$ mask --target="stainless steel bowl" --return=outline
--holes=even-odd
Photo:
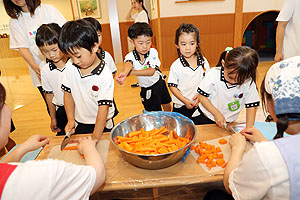
[[[177,162],[181,159],[196,136],[196,129],[193,122],[188,118],[178,113],[174,112],[169,112],[159,111],[157,112],[147,112],[143,114],[136,115],[124,120],[119,123],[112,129],[111,134],[111,140],[114,145],[120,152],[123,156],[125,160],[134,165],[141,168],[150,169],[159,169],[171,166]],[[187,145],[175,151],[169,153],[161,154],[156,154],[148,155],[132,153],[122,149],[118,147],[115,143],[113,139],[117,136],[124,136],[129,132],[141,130],[142,127],[147,131],[151,130],[154,128],[159,128],[161,127],[164,126],[169,130],[175,130],[178,136],[187,138],[191,140]]]

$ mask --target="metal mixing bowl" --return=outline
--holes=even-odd
[[[126,119],[117,124],[111,131],[111,140],[114,145],[120,152],[123,156],[125,160],[134,165],[141,168],[150,169],[159,169],[171,166],[177,162],[181,159],[196,136],[196,129],[193,122],[188,118],[178,113],[174,112],[169,112],[160,111],[156,112],[147,112],[143,114],[136,115]],[[191,140],[187,145],[175,151],[169,153],[161,154],[156,154],[148,155],[140,154],[129,152],[118,147],[118,145],[114,141],[115,136],[124,136],[129,132],[141,130],[142,127],[147,131],[151,130],[155,128],[159,128],[165,126],[169,130],[175,130],[178,136],[187,138]]]

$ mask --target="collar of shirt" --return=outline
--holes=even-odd
[[[103,70],[105,65],[105,61],[102,59],[100,54],[98,53],[96,53],[98,57],[100,60],[100,64],[95,68],[91,71],[90,75],[100,75]],[[73,64],[80,72],[80,67],[77,65],[73,63]],[[85,75],[84,77],[88,76],[89,75]]]
[[[181,64],[185,67],[188,67],[195,71],[200,65],[204,70],[204,60],[202,56],[201,56],[197,53],[195,53],[197,57],[197,67],[195,69],[190,66],[188,62],[184,57],[183,55],[180,55],[179,59],[180,57],[180,60]]]
[[[135,48],[133,51],[133,54],[136,60],[140,62],[141,61],[140,56],[136,50]],[[144,62],[149,55],[150,53],[150,50],[145,54],[144,55]]]
[[[228,85],[228,83],[225,78],[224,75],[224,68],[225,67],[221,66],[220,75],[220,80],[224,82],[228,90],[229,89],[236,87],[238,84],[234,84],[230,85],[232,84]]]
[[[51,72],[53,70],[56,69],[60,71],[63,71],[64,69],[65,68],[59,69],[53,62],[53,61],[46,58],[46,62],[49,63],[49,68]],[[66,62],[67,63],[70,58],[68,58]]]
[[[105,59],[105,52],[99,45],[100,54],[102,57],[102,59]]]

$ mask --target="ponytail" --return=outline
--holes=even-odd
[[[144,6],[143,2],[142,0],[142,5],[143,11],[144,9],[147,15],[148,21],[149,24],[150,22],[149,16],[148,12]]]
[[[222,60],[226,60],[225,59],[227,52],[228,51],[223,51],[220,55],[220,57],[218,62],[216,66],[216,67],[221,66],[222,66]]]
[[[276,124],[277,130],[277,132],[273,139],[275,139],[282,138],[283,136],[284,131],[288,128],[289,120],[288,121],[288,116],[286,115],[280,115],[282,116],[278,116],[278,120]]]

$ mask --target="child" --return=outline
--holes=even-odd
[[[128,53],[125,57],[125,63],[124,67],[123,72],[119,74],[116,78],[117,82],[122,85],[126,79],[127,75],[136,75],[138,79],[139,85],[141,86],[141,90],[140,94],[144,107],[146,111],[162,111],[161,106],[163,106],[164,111],[171,111],[171,104],[170,106],[171,98],[167,88],[164,80],[162,79],[161,74],[158,70],[160,63],[157,50],[151,47],[151,41],[153,34],[151,27],[146,23],[142,23],[138,22],[130,26],[128,30],[128,35],[135,48],[132,52]]]
[[[201,103],[199,106],[201,114],[200,116],[201,124],[212,124],[216,123],[218,126],[223,128],[226,126],[226,122],[232,122],[236,120],[244,105],[246,108],[246,127],[252,127],[254,124],[256,112],[256,108],[260,102],[255,82],[256,78],[256,70],[258,63],[258,55],[256,51],[248,47],[243,46],[232,49],[222,61],[222,66],[212,68],[205,76],[198,89],[200,96],[199,98]],[[226,55],[222,53],[221,55]]]
[[[68,56],[64,54],[59,50],[58,45],[58,41],[61,30],[61,28],[58,24],[54,23],[44,24],[38,28],[35,40],[36,40],[36,44],[39,48],[41,52],[47,59],[47,63],[42,66],[41,75],[41,79],[43,90],[45,91],[45,95],[49,110],[51,121],[50,127],[53,132],[57,132],[57,135],[65,135],[64,129],[67,123],[67,118],[64,106],[64,102],[63,97],[64,93],[61,89],[62,79],[66,64],[69,60]]]
[[[255,127],[246,129],[233,136],[230,142],[232,149],[231,156],[224,173],[224,184],[227,191],[231,193],[235,199],[299,199],[300,191],[299,192],[300,178],[299,167],[300,159],[299,155],[300,131],[300,60],[299,56],[278,62],[270,68],[265,79],[265,84],[263,84],[261,92],[270,95],[270,101],[266,101],[266,106],[275,119],[276,117],[277,131],[276,138],[282,137],[284,131],[292,136],[272,141],[268,141]],[[255,143],[252,149],[243,156],[245,148],[245,137]],[[262,94],[262,99],[266,96]]]
[[[179,58],[171,65],[168,82],[168,86],[173,94],[172,96],[173,106],[173,112],[177,112],[182,114],[190,118],[195,124],[199,124],[197,118],[200,114],[197,109],[198,108],[197,99],[199,96],[197,92],[197,89],[205,74],[205,72],[209,70],[209,64],[207,60],[202,55],[200,48],[200,40],[199,31],[197,27],[191,24],[181,24],[179,28],[176,30],[175,43],[177,50]]]
[[[84,155],[86,166],[76,165],[57,160],[50,159],[39,161],[29,161],[25,163],[18,163],[24,155],[26,153],[37,149],[48,144],[50,140],[46,136],[38,135],[33,135],[22,144],[9,153],[0,163],[0,199],[79,199],[88,199],[90,195],[98,190],[105,180],[105,168],[102,160],[95,147],[96,141],[91,140],[91,138],[83,138],[79,140],[78,149],[79,153]],[[4,147],[7,141],[7,137],[10,131],[11,112],[7,105],[3,104],[0,108],[0,150]],[[0,82],[0,102],[5,102],[5,90]]]
[[[64,103],[68,119],[68,122],[65,129],[66,132],[71,131],[75,126],[75,120],[77,125],[75,132],[76,134],[85,133],[93,133],[92,135],[93,139],[99,140],[103,132],[107,132],[111,130],[114,125],[113,118],[115,110],[113,103],[114,82],[110,70],[105,65],[105,63],[100,54],[96,53],[99,47],[97,33],[90,23],[82,19],[80,20],[67,22],[63,27],[59,39],[59,47],[63,53],[68,54],[73,62],[73,66],[67,67],[63,75],[62,88],[64,91]]]
[[[112,57],[109,52],[103,50],[100,45],[102,44],[102,29],[101,25],[98,20],[95,19],[91,17],[86,17],[88,18],[84,18],[84,20],[88,21],[96,30],[98,37],[99,51],[98,51],[102,57],[106,64],[110,69],[112,72],[114,78],[117,71],[117,69],[115,63]]]

